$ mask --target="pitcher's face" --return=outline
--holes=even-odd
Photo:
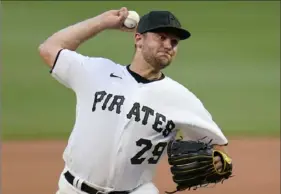
[[[140,34],[136,34],[136,46],[141,50],[141,54],[142,54],[145,61],[154,67],[162,69],[170,65],[174,58],[176,56],[179,39],[173,35],[166,33],[159,32],[155,33],[153,32],[149,32],[142,35]]]

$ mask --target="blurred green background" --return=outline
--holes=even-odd
[[[169,76],[185,85],[199,97],[219,125],[227,135],[280,136],[280,2],[252,1],[247,2],[239,1],[233,2],[175,1],[155,2],[151,1],[97,2],[38,1],[36,2],[2,2],[1,21],[1,50],[1,119],[2,139],[67,138],[73,125],[75,116],[75,97],[72,92],[61,85],[49,75],[49,70],[39,57],[38,52],[38,45],[53,33],[69,25],[99,14],[106,10],[119,8],[125,6],[132,10],[136,10],[141,15],[149,11],[163,9],[172,11],[181,21],[182,25],[191,31],[192,37],[180,44],[179,53],[175,61],[165,72]],[[133,34],[124,33],[116,31],[106,31],[82,45],[78,51],[86,55],[108,57],[119,63],[126,64],[130,63],[133,55]]]

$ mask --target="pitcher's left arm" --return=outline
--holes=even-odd
[[[207,185],[211,183],[218,183],[232,176],[233,162],[227,150],[227,147],[229,143],[222,131],[213,120],[211,115],[205,108],[201,102],[197,99],[192,102],[188,102],[193,106],[182,106],[178,112],[177,127],[181,131],[177,139],[170,141],[167,148],[168,154],[168,160],[171,167],[171,172],[173,176],[173,181],[177,184],[177,188],[175,192],[193,188],[198,188],[204,185]]]

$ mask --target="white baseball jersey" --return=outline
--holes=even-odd
[[[76,93],[76,121],[63,156],[66,165],[74,175],[99,188],[110,188],[116,190],[129,190],[152,180],[155,169],[157,163],[166,152],[167,142],[173,138],[180,128],[189,139],[197,140],[206,136],[205,141],[213,139],[213,143],[222,144],[227,144],[227,140],[199,99],[191,92],[180,84],[166,76],[161,80],[145,83],[139,82],[127,66],[118,64],[108,59],[100,57],[87,57],[70,50],[64,49],[59,54],[51,72],[53,77]]]

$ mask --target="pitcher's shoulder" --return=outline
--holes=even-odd
[[[86,63],[90,66],[97,68],[103,71],[105,71],[120,70],[122,69],[122,65],[121,65],[117,62],[109,58],[104,57],[100,56],[95,56],[97,57],[87,57]]]
[[[175,94],[176,92],[177,96],[179,94],[182,96],[198,99],[196,95],[186,86],[175,80],[169,77],[166,77],[166,80],[170,88],[172,88]]]
[[[118,66],[119,64],[113,60],[112,59],[101,56],[85,56],[88,58],[88,62],[91,63],[97,63],[105,65],[115,67],[113,66]]]

